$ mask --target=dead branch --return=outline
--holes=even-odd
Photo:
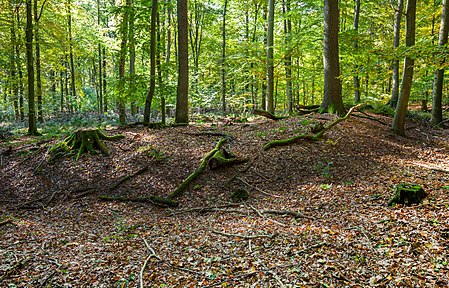
[[[198,168],[185,179],[168,197],[170,199],[176,198],[180,196],[187,188],[192,181],[199,177],[199,176],[205,169],[209,160],[214,156],[216,152],[220,150],[222,146],[227,139],[228,138],[221,138],[216,145],[215,148],[208,152],[202,160]]]
[[[154,257],[155,258],[159,260],[161,260],[161,258],[155,254],[155,252],[145,239],[143,239],[144,242],[147,248],[150,252],[150,253],[145,260],[140,271],[140,287],[142,288],[144,287],[143,280],[143,274],[146,267],[150,259]]]
[[[72,192],[71,194],[74,194],[72,197],[78,199],[76,198],[80,198],[92,193],[96,192],[96,189],[94,188],[85,188],[87,189],[83,189],[79,191]],[[78,192],[80,193],[76,194],[73,193]]]
[[[240,181],[244,184],[252,188],[253,189],[254,189],[262,194],[267,196],[272,197],[278,198],[282,196],[271,194],[267,192],[266,192],[261,189],[250,184],[241,178],[239,177],[234,178]]]
[[[381,120],[371,116],[368,114],[360,110],[356,112],[358,112],[364,115],[353,114],[354,117],[362,118],[364,119],[368,119],[379,123],[386,126],[390,126],[390,124],[386,123],[385,122]]]
[[[272,239],[276,237],[278,235],[276,234],[267,234],[249,235],[235,234],[227,233],[215,230],[210,229],[210,230],[212,233],[224,236],[231,237],[236,237],[244,239],[249,239],[264,238],[268,238]]]
[[[148,166],[145,166],[143,167],[134,173],[133,174],[124,176],[117,181],[109,190],[111,191],[115,190],[119,186],[128,180],[129,180],[134,177],[143,173],[148,170]]]
[[[232,204],[228,204],[211,207],[196,207],[185,209],[174,211],[172,209],[171,213],[172,215],[176,215],[188,213],[193,212],[197,212],[201,213],[206,212],[211,212],[220,211],[218,210],[212,210],[215,209],[220,209],[234,207],[240,206],[240,204],[234,204],[230,203]]]
[[[260,210],[261,213],[266,214],[283,215],[289,215],[294,217],[295,218],[300,218],[313,219],[313,218],[306,216],[298,212],[287,210]]]
[[[133,202],[148,202],[155,205],[162,207],[177,207],[179,206],[179,202],[175,200],[163,197],[157,196],[151,195],[153,196],[143,197],[128,197],[118,196],[100,195],[99,198],[100,200],[109,201]]]
[[[204,132],[190,133],[186,132],[181,134],[196,136],[214,136],[223,137],[232,138],[232,136],[219,132],[209,131],[202,131]]]
[[[339,123],[346,120],[351,116],[352,112],[362,106],[363,104],[361,103],[349,109],[349,110],[345,116],[337,119],[325,126],[322,130],[317,133],[313,134],[300,134],[290,138],[278,140],[273,140],[265,144],[263,147],[264,151],[274,147],[281,146],[285,146],[294,143],[298,142],[301,140],[307,140],[316,141],[322,138],[325,132],[329,130]]]
[[[288,116],[277,116],[267,111],[263,110],[259,110],[255,109],[253,113],[256,115],[262,116],[272,120],[274,120],[276,121],[281,119],[288,118]]]

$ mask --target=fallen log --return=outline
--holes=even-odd
[[[253,113],[256,115],[262,116],[272,120],[278,120],[288,118],[288,116],[277,116],[267,111],[263,110],[259,110],[255,109]]]
[[[228,138],[223,138],[219,140],[214,149],[207,153],[205,157],[202,160],[198,168],[185,179],[168,197],[169,199],[173,199],[179,197],[187,188],[191,182],[198,178],[200,174],[204,171],[209,160],[214,156],[216,152],[220,150],[222,146],[227,139]]]
[[[100,200],[109,201],[133,202],[149,202],[156,205],[164,207],[177,207],[179,206],[179,202],[175,200],[166,198],[164,197],[157,196],[139,197],[130,197],[116,196],[104,195],[100,195],[99,198]]]
[[[312,141],[316,141],[322,138],[325,132],[329,130],[339,123],[348,119],[354,110],[358,109],[362,104],[358,104],[360,105],[355,106],[350,109],[344,117],[339,118],[323,127],[319,132],[315,133],[310,133],[300,134],[290,138],[278,140],[273,140],[265,144],[263,147],[264,151],[274,147],[290,145],[290,144],[298,142],[303,139]]]

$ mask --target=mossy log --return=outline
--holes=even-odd
[[[188,185],[198,177],[205,169],[209,160],[214,156],[216,152],[220,150],[222,146],[227,139],[228,138],[223,138],[219,140],[214,149],[207,153],[205,157],[202,160],[198,168],[185,179],[168,197],[168,198],[173,199],[178,197],[187,189]]]
[[[50,162],[54,160],[63,155],[69,154],[73,151],[77,149],[78,150],[76,160],[84,153],[89,152],[94,152],[96,148],[106,155],[109,155],[110,152],[108,148],[103,142],[102,140],[114,140],[124,138],[124,135],[120,134],[112,136],[108,136],[104,134],[98,129],[87,128],[83,128],[76,131],[72,133],[60,142],[59,142],[50,149]]]
[[[179,206],[179,202],[175,200],[166,198],[164,197],[157,196],[139,197],[128,197],[118,196],[100,195],[99,198],[100,200],[109,201],[133,202],[149,202],[153,204],[166,207],[177,207]]]
[[[277,116],[267,111],[263,110],[259,110],[255,109],[253,113],[256,115],[262,116],[272,120],[278,120],[286,118],[288,118],[288,116]]]
[[[344,117],[339,118],[332,122],[324,126],[319,132],[315,133],[306,133],[297,135],[291,138],[277,140],[273,140],[265,144],[263,147],[264,151],[274,147],[290,145],[290,144],[298,142],[303,139],[312,141],[316,141],[322,138],[325,132],[329,130],[339,123],[348,119],[354,110],[358,109],[363,104],[359,104],[359,105],[352,107],[347,113]]]
[[[408,205],[421,203],[422,200],[428,196],[428,195],[420,185],[415,184],[401,183],[396,186],[395,193],[393,197],[388,204],[389,206],[393,206],[396,204],[403,204]]]
[[[233,154],[224,149],[220,149],[220,150],[216,152],[213,156],[208,162],[209,167],[213,170],[224,167],[230,166],[236,164],[240,164],[245,163],[249,160],[246,159],[238,158]]]

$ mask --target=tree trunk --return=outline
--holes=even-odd
[[[17,70],[19,77],[18,89],[19,107],[20,120],[23,121],[25,116],[24,109],[24,92],[23,75],[22,66],[21,55],[18,42],[17,44],[16,42],[15,49],[15,53]],[[16,6],[15,8],[18,27],[20,27],[21,24],[20,19],[20,9],[19,11],[20,6]]]
[[[222,103],[222,111],[224,115],[226,112],[226,17],[228,0],[224,0],[223,14],[222,25],[222,53],[221,74],[221,80]]]
[[[391,94],[390,105],[392,108],[396,108],[399,96],[399,59],[395,59],[393,63],[392,87]],[[398,0],[398,7],[396,12],[396,16],[394,26],[394,48],[397,49],[400,44],[400,30],[402,13],[404,4],[404,0]]]
[[[291,71],[292,58],[290,49],[291,36],[292,26],[290,17],[290,0],[283,0],[283,10],[285,17],[284,23],[285,45],[288,50],[284,60],[286,79],[286,87],[287,105],[287,109],[288,113],[292,113],[293,111],[292,83],[292,69]]]
[[[274,61],[273,57],[274,51],[274,18],[275,0],[268,0],[268,19],[267,42],[267,111],[274,114]]]
[[[435,71],[434,77],[432,97],[432,111],[431,124],[436,125],[440,124],[443,120],[442,111],[442,95],[444,72],[444,68],[445,58],[440,63],[439,69]],[[439,36],[438,46],[442,48],[446,45],[448,41],[449,23],[449,13],[448,0],[444,0],[443,2],[441,22]]]
[[[413,72],[414,59],[410,56],[406,56],[404,63],[404,71],[401,86],[401,92],[398,101],[398,103],[393,122],[392,127],[394,133],[401,136],[405,136],[405,120],[408,103],[409,98],[412,86]],[[408,0],[407,5],[406,20],[406,47],[410,48],[415,45],[415,37],[416,15],[416,0]]]
[[[106,75],[107,77],[106,70],[107,66],[106,55],[106,49],[104,45],[103,46],[102,53],[103,61],[102,59],[103,73],[103,84],[102,82],[103,88],[103,92],[104,112],[107,112],[108,110],[108,106],[107,87],[107,80]]]
[[[188,71],[188,29],[187,0],[177,0],[178,28],[178,76],[177,95],[176,108],[175,123],[188,123],[189,119],[188,114],[188,90],[189,86]]]
[[[10,75],[11,73],[12,88],[13,100],[14,112],[15,120],[19,120],[20,118],[19,105],[19,89],[17,75],[18,62],[16,56],[16,51],[17,42],[15,26],[15,12],[13,8],[11,16],[11,27],[10,29],[11,35],[12,51],[10,52],[11,58],[10,62],[11,66],[11,70]]]
[[[135,94],[136,84],[135,62],[136,56],[136,44],[134,32],[135,10],[134,4],[133,0],[130,0],[129,3],[130,5],[129,10],[129,29],[128,33],[129,41],[129,66],[130,84],[129,88],[132,95],[130,100],[131,102],[131,115],[137,114],[137,110]]]
[[[26,19],[27,17],[26,26],[26,49],[27,61],[28,83],[28,135],[38,135],[36,124],[35,102],[34,79],[34,72],[33,49],[33,34],[32,1],[28,0],[26,2]]]
[[[156,52],[156,20],[158,5],[157,0],[152,0],[151,20],[150,37],[150,86],[149,90],[147,94],[145,105],[144,120],[145,123],[149,123],[150,121],[151,104],[154,96],[155,90],[156,64],[155,60]]]
[[[125,67],[127,50],[128,38],[128,29],[130,0],[126,0],[126,5],[123,16],[122,21],[120,25],[121,39],[120,49],[119,62],[119,80],[123,88],[125,85]],[[124,95],[119,95],[117,101],[118,101],[119,117],[119,121],[122,126],[126,123],[126,111]]]
[[[38,13],[38,2],[39,1],[35,0],[34,5],[34,31],[36,51],[35,57],[36,57],[35,61],[36,69],[36,86],[37,108],[37,117],[38,121],[43,122],[42,99],[42,91],[41,68],[40,48],[39,25],[39,20],[40,16]],[[40,12],[41,15],[43,7],[43,5]]]
[[[346,111],[343,104],[342,97],[342,86],[340,78],[339,53],[338,35],[339,31],[339,13],[338,0],[324,0],[324,43],[323,47],[324,71],[324,97],[321,106],[323,110],[334,111],[340,115],[344,115]]]
[[[98,40],[98,64],[99,68],[98,83],[98,90],[99,94],[98,99],[98,111],[102,116],[103,112],[103,91],[102,80],[103,76],[102,57],[102,47],[101,40]],[[97,0],[97,24],[100,29],[101,21],[101,11],[100,0]]]
[[[68,0],[67,12],[68,14],[68,20],[69,52],[70,63],[71,79],[71,95],[73,100],[72,105],[76,106],[75,107],[75,110],[77,110],[78,98],[77,100],[76,93],[75,70],[74,63],[73,47],[72,28],[72,23],[71,4],[71,0]]]
[[[358,64],[356,64],[354,68],[355,69],[353,78],[354,86],[354,102],[359,104],[360,100],[360,79],[358,74],[359,72],[359,68],[360,68]],[[356,37],[358,37],[359,18],[360,14],[360,0],[355,0],[354,17],[354,24],[353,26]],[[358,39],[356,38],[353,43],[354,50],[357,51],[358,49]]]

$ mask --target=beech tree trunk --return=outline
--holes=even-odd
[[[412,86],[414,58],[407,56],[404,62],[404,69],[402,81],[401,86],[401,92],[398,100],[398,104],[396,110],[392,126],[394,133],[401,136],[405,136],[405,120],[408,103],[409,98]],[[407,5],[406,20],[406,46],[411,47],[415,45],[415,38],[416,16],[416,0],[408,0]]]
[[[157,0],[152,0],[151,20],[150,41],[150,86],[149,90],[147,94],[145,105],[144,120],[145,124],[150,122],[150,113],[152,100],[154,96],[155,90],[156,65],[155,56],[156,58],[156,20],[158,5]]]
[[[393,63],[392,87],[391,94],[390,105],[393,109],[397,106],[397,102],[399,97],[399,59],[395,59]],[[402,14],[404,4],[404,0],[398,0],[398,7],[396,12],[396,16],[394,26],[394,49],[398,48],[400,44],[400,31]]]
[[[175,123],[188,123],[189,119],[188,114],[188,88],[189,84],[188,69],[188,27],[187,0],[177,0],[178,28],[178,76],[177,95],[176,108]]]
[[[445,58],[440,63],[440,68],[435,71],[434,77],[432,97],[432,110],[431,125],[437,125],[443,121],[442,110],[442,96],[444,73],[444,68]],[[439,34],[439,39],[438,44],[441,48],[445,46],[448,41],[449,23],[449,13],[448,0],[444,0],[443,2],[441,22]]]
[[[273,57],[274,51],[274,18],[275,0],[268,0],[268,18],[267,41],[267,111],[274,114],[274,61]]]
[[[75,108],[76,111],[78,102],[76,96],[76,91],[75,72],[74,61],[73,48],[72,27],[72,23],[71,4],[71,0],[68,0],[67,8],[68,16],[68,20],[69,52],[70,63],[71,79],[71,94],[73,101],[73,103],[71,100],[70,110],[73,110],[73,105]]]
[[[292,71],[291,66],[292,62],[292,58],[290,50],[291,35],[292,29],[292,25],[290,17],[290,0],[283,0],[283,10],[285,19],[284,22],[284,27],[285,41],[286,49],[289,49],[285,57],[284,61],[285,65],[286,85],[287,109],[288,113],[293,113],[293,107],[292,84]]]
[[[222,111],[224,115],[226,112],[226,17],[228,0],[224,0],[223,14],[222,25],[222,59],[221,68],[222,96]]]
[[[360,94],[360,81],[359,74],[358,76],[360,66],[357,63],[354,68],[353,84],[354,88],[354,101],[355,103],[359,103],[361,99]],[[355,0],[354,16],[354,20],[353,27],[357,38],[358,32],[359,23],[360,9],[360,0]],[[353,43],[354,50],[357,51],[358,49],[358,39],[356,38]]]
[[[36,60],[35,58],[36,74],[36,86],[37,108],[37,117],[38,121],[43,122],[42,99],[42,91],[41,68],[40,48],[39,27],[39,22],[40,16],[38,13],[38,2],[39,1],[35,0],[34,5],[34,29],[35,43],[36,49],[35,53]],[[42,14],[43,5],[40,12]]]
[[[333,110],[340,115],[344,115],[346,111],[343,104],[342,97],[342,86],[340,78],[339,53],[338,35],[339,31],[339,0],[324,0],[324,41],[323,50],[324,72],[324,97],[321,106],[322,109],[328,111]]]
[[[32,0],[26,0],[26,45],[27,67],[28,77],[28,135],[38,135],[36,123],[35,102],[34,70],[33,47],[33,29],[32,6]]]

